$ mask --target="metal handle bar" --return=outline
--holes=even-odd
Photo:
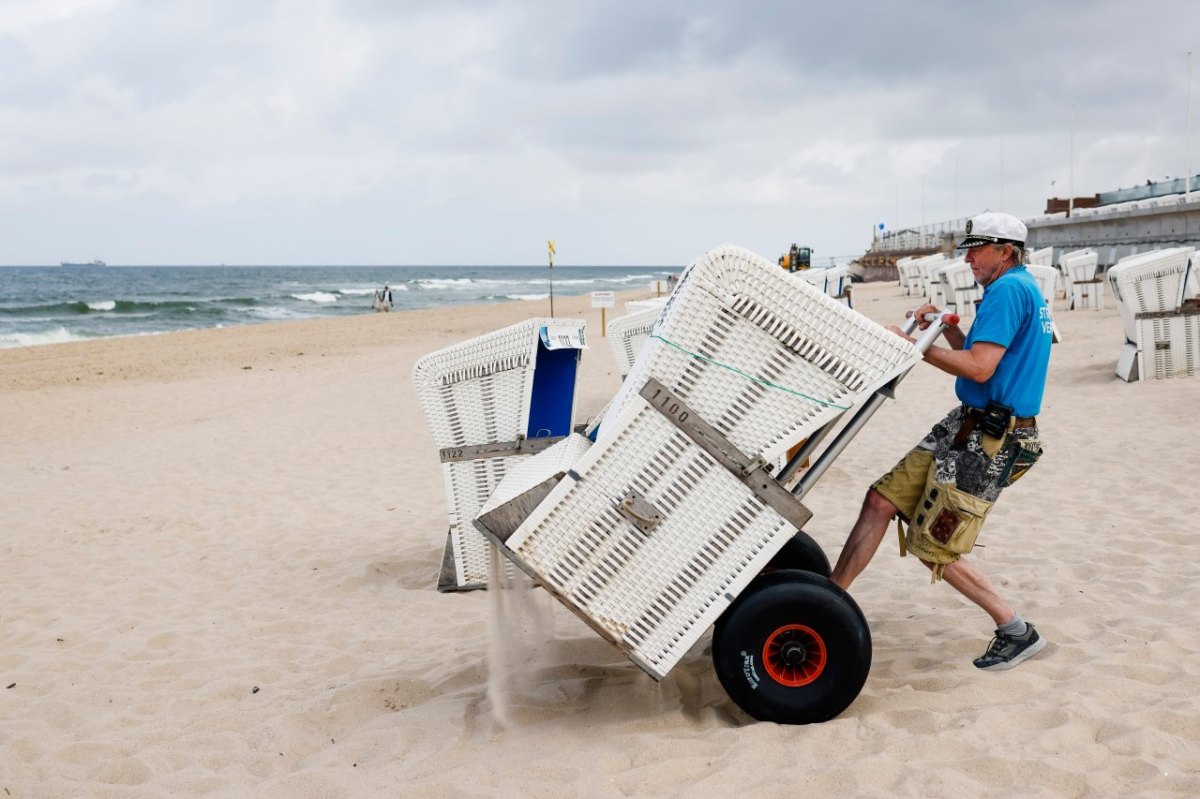
[[[894,389],[907,373],[907,371],[897,376],[879,389],[867,400],[829,444],[791,491],[796,498],[802,498],[812,487],[886,399],[894,397]],[[915,346],[923,355],[947,326],[958,325],[959,315],[952,313],[927,313],[924,317],[930,324],[915,342]],[[833,425],[832,421],[815,434],[805,446],[791,458],[780,472],[778,478],[783,483],[795,472]],[[910,310],[902,329],[909,336],[917,329],[918,321]]]

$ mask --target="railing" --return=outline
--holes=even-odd
[[[904,250],[935,249],[940,247],[946,235],[959,235],[964,233],[968,217],[961,218],[934,223],[919,227],[883,233],[873,240],[871,252],[888,252]]]

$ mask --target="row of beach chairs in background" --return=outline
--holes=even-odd
[[[811,268],[788,274],[807,281],[828,296],[842,302],[848,307],[853,308],[852,295],[852,281],[848,263],[824,269]]]
[[[1068,309],[1104,310],[1106,291],[1115,299],[1126,340],[1117,363],[1116,373],[1125,381],[1193,375],[1200,371],[1200,312],[1196,299],[1200,292],[1195,251],[1187,246],[1150,251],[1124,257],[1102,274],[1098,274],[1098,254],[1089,248],[1063,253],[1054,265],[1052,247],[1029,252],[1027,269],[1036,280],[1050,309],[1059,295],[1066,301]],[[938,254],[897,260],[900,286],[907,295],[925,296],[935,304],[969,316],[981,294],[965,261]],[[1062,340],[1057,325],[1052,322],[1055,342]]]

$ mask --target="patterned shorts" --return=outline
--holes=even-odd
[[[1040,451],[1037,427],[1019,427],[1012,430],[995,456],[988,456],[981,442],[982,432],[977,428],[972,430],[963,445],[955,447],[954,440],[964,420],[964,410],[961,405],[956,407],[932,428],[928,435],[886,474],[871,486],[894,504],[906,520],[912,519],[924,492],[930,463],[934,464],[936,482],[955,485],[959,490],[993,503],[1004,487],[1012,482],[1015,462],[1022,449]]]

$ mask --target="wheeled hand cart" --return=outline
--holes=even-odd
[[[474,525],[513,562],[650,675],[661,680],[713,624],[712,658],[719,680],[734,702],[755,718],[786,723],[816,722],[835,717],[857,697],[871,666],[871,639],[865,619],[851,597],[828,580],[829,560],[802,528],[812,515],[800,501],[941,331],[941,321],[934,321],[915,346],[754,254],[732,247],[712,251],[689,266],[618,393],[591,437],[575,434],[514,466],[481,508]],[[790,450],[794,454],[775,475],[771,468]]]

